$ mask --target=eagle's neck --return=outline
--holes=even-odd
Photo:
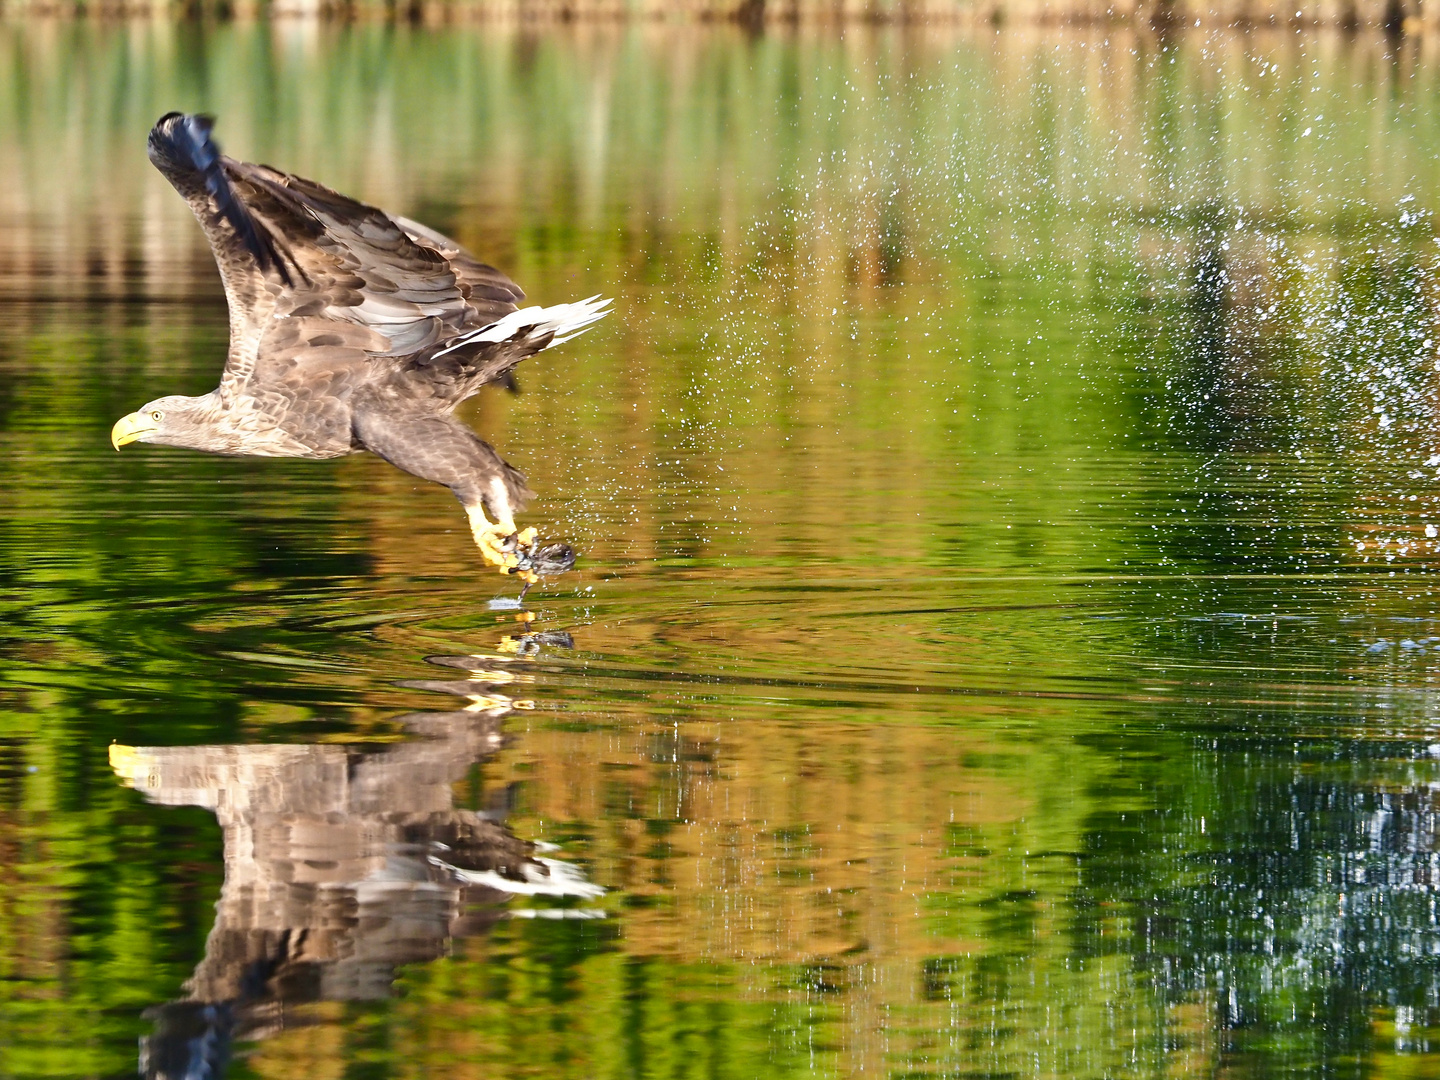
[[[223,400],[218,390],[213,390],[206,394],[194,397],[188,399],[189,405],[188,411],[201,423],[222,424],[230,411],[229,407]]]
[[[254,439],[255,417],[253,410],[233,408],[216,390],[203,395],[178,399],[179,407],[161,435],[147,440],[173,446],[224,454],[246,454],[252,452],[245,447]]]
[[[213,451],[216,437],[226,428],[223,417],[225,411],[217,393],[213,392],[195,397],[172,396],[157,402],[168,415],[161,430],[142,436],[144,442],[190,449]]]
[[[348,426],[337,435],[319,427],[313,434],[324,437],[317,441],[299,436],[283,422],[283,412],[278,415],[258,407],[256,399],[248,395],[233,397],[218,390],[190,399],[197,430],[203,431],[204,444],[197,448],[228,455],[326,458],[352,452]]]

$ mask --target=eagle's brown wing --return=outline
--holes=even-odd
[[[433,229],[407,218],[393,215],[393,219],[416,243],[434,249],[447,260],[470,304],[479,314],[482,324],[492,322],[517,309],[526,296],[518,285],[496,268],[480,262],[457,242]]]
[[[215,253],[230,308],[230,348],[219,391],[225,399],[253,395],[264,412],[283,411],[302,401],[323,414],[323,402],[346,384],[371,379],[387,358],[408,357],[513,310],[521,291],[498,272],[481,265],[442,235],[397,221],[381,211],[302,178],[224,157],[210,138],[211,120],[174,113],[161,119],[150,134],[149,157],[191,206]]]

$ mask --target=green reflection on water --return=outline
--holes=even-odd
[[[142,157],[145,130],[167,108],[214,110],[228,150],[300,172],[453,233],[546,302],[615,294],[615,318],[522,371],[522,395],[483,397],[471,415],[542,492],[530,519],[585,552],[581,571],[543,594],[538,625],[570,628],[576,645],[512,664],[535,708],[506,716],[507,743],[477,758],[453,787],[456,806],[503,816],[514,837],[552,841],[608,893],[605,921],[509,920],[447,928],[384,996],[295,997],[284,1026],[251,1030],[235,1075],[396,1075],[1420,1075],[1437,1020],[1433,734],[1436,379],[1436,67],[1420,45],[1341,37],[899,33],[749,37],[711,29],[457,30],[33,21],[0,24],[0,846],[0,1074],[125,1075],[154,1014],[204,962],[222,872],[261,872],[192,799],[163,807],[118,784],[106,747],[295,748],[395,770],[394,812],[412,809],[400,713],[445,707],[399,682],[433,677],[422,656],[494,651],[515,623],[483,604],[503,586],[482,574],[452,501],[373,461],[250,463],[107,445],[112,420],[158,393],[208,390],[225,344],[224,306],[193,222]]]

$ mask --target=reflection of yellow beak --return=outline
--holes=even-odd
[[[112,742],[109,748],[109,764],[124,785],[133,787],[138,779],[147,773],[149,762],[145,754],[136,748]]]
[[[138,412],[126,415],[116,422],[111,433],[112,444],[117,451],[125,444],[135,441],[145,435],[159,429],[157,425],[146,415]]]

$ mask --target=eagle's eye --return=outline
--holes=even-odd
[[[162,421],[164,415],[163,411],[157,409],[151,412],[150,416],[154,421],[158,422]]]

